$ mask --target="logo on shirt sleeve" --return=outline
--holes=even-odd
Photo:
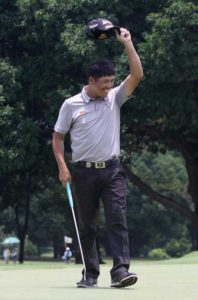
[[[80,110],[82,111],[79,111],[78,115],[80,116],[85,114],[88,113],[84,110]]]

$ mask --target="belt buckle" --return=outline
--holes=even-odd
[[[91,162],[86,162],[85,167],[87,168],[91,168],[92,165]]]
[[[106,167],[106,163],[104,162],[96,162],[95,165],[96,170],[97,169],[101,169]]]

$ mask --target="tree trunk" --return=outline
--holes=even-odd
[[[192,241],[192,250],[197,251],[198,251],[198,229],[194,228],[194,233]],[[195,206],[195,212],[198,217],[198,203],[196,203]]]
[[[188,192],[191,197],[192,204],[194,205],[194,211],[190,211],[189,209],[183,207],[169,198],[160,195],[154,191],[149,187],[142,182],[136,175],[132,174],[130,175],[130,170],[127,170],[129,176],[132,182],[137,185],[140,189],[150,197],[155,200],[161,203],[165,206],[170,207],[177,211],[184,216],[190,220],[192,224],[192,231],[196,232],[193,236],[193,250],[198,250],[198,170],[197,145],[197,136],[191,136],[190,138],[186,138],[186,136],[182,136],[180,132],[173,137],[171,132],[165,132],[158,126],[153,125],[143,124],[132,122],[129,127],[129,131],[134,134],[142,136],[142,134],[151,138],[161,143],[166,145],[170,148],[174,149],[180,153],[183,157],[185,162],[186,168],[188,175]]]
[[[141,191],[147,195],[150,198],[160,203],[166,207],[174,209],[189,220],[190,220],[194,228],[198,229],[198,216],[196,211],[193,212],[186,207],[175,201],[169,197],[162,195],[155,191],[130,170],[124,163],[123,166],[125,170],[127,176],[132,183],[139,187]]]
[[[53,253],[53,258],[56,259],[62,257],[62,256],[64,252],[64,250],[63,243],[60,243],[60,241],[59,236],[58,238],[55,234],[53,237],[52,235],[52,239]]]
[[[185,157],[186,168],[187,170],[189,182],[188,187],[188,192],[191,197],[192,201],[194,204],[194,212],[198,219],[198,162],[197,160],[192,158],[193,157]],[[192,250],[198,250],[198,228],[192,228]]]
[[[24,251],[25,241],[25,237],[20,236],[20,238],[19,236],[20,240],[19,255],[19,263],[22,264],[24,260]]]
[[[29,221],[30,206],[31,194],[30,190],[31,184],[31,178],[29,173],[27,176],[27,181],[26,192],[27,190],[25,206],[24,211],[24,222],[22,225],[20,222],[21,215],[20,217],[18,206],[15,209],[15,217],[16,221],[17,229],[18,236],[20,240],[19,257],[19,263],[21,263],[21,265],[24,261],[24,254],[25,240],[27,233]],[[20,206],[20,203],[19,204]]]

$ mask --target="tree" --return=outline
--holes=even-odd
[[[1,25],[0,39],[1,43],[0,51],[2,75],[3,79],[1,89],[2,94],[1,121],[1,127],[4,134],[1,144],[1,180],[3,185],[2,192],[1,204],[4,209],[10,206],[14,208],[16,223],[16,229],[20,242],[19,262],[23,263],[24,253],[24,243],[28,229],[31,207],[34,197],[44,191],[51,174],[54,174],[55,163],[52,157],[51,142],[51,134],[58,110],[63,100],[76,90],[84,80],[81,70],[94,52],[95,46],[93,42],[85,40],[82,34],[85,25],[83,11],[88,15],[87,9],[91,2],[61,1],[32,0],[34,1],[17,0],[19,1],[4,1],[0,3]],[[100,10],[99,0],[93,5],[97,4]]]
[[[128,187],[128,216],[129,230],[131,245],[131,253],[134,255],[146,255],[152,248],[165,247],[166,243],[175,238],[179,239],[180,236],[187,238],[189,234],[187,229],[190,222],[184,220],[182,216],[175,211],[165,207],[160,203],[152,201],[149,201],[149,197],[142,192],[135,184],[135,186],[129,182]],[[174,153],[169,152],[165,154],[155,154],[145,151],[141,154],[133,153],[130,164],[133,166],[133,171],[145,182],[161,195],[175,199],[184,206],[189,207],[189,202],[186,202],[187,186],[187,176],[184,164],[182,158]],[[188,245],[191,245],[190,240]]]
[[[198,228],[198,159],[197,135],[198,129],[198,114],[197,95],[198,61],[196,53],[196,29],[198,24],[197,7],[193,2],[179,1],[169,1],[169,6],[160,13],[151,14],[147,19],[151,25],[151,30],[145,36],[145,40],[140,46],[140,51],[144,65],[145,79],[138,96],[141,100],[137,102],[131,103],[127,109],[129,110],[127,121],[123,130],[130,141],[124,149],[130,154],[132,141],[137,147],[136,149],[146,148],[153,152],[164,151],[167,149],[174,149],[180,153],[184,159],[188,176],[188,193],[192,202],[189,207],[185,207],[180,203],[175,201],[170,197],[164,197],[158,194],[133,173],[131,168],[126,168],[130,180],[140,187],[143,191],[153,199],[161,203],[167,207],[171,207],[176,210],[191,221],[194,228]],[[197,238],[196,249],[198,249],[198,236]],[[130,122],[133,117],[134,122]]]
[[[41,195],[45,193],[47,203],[55,209],[54,214],[59,221],[56,230],[62,228],[62,223],[58,208],[52,205],[48,185],[53,181],[50,177],[54,177],[56,167],[51,148],[51,135],[59,108],[64,99],[78,92],[85,80],[84,71],[89,63],[99,57],[113,58],[117,66],[118,80],[123,79],[128,72],[126,58],[121,47],[115,47],[111,40],[94,42],[85,38],[84,26],[96,10],[98,17],[105,17],[111,19],[115,24],[129,26],[129,30],[134,30],[133,36],[136,43],[143,40],[142,32],[149,29],[151,23],[144,22],[148,13],[153,11],[157,14],[151,15],[153,32],[147,34],[141,48],[146,78],[141,90],[136,95],[143,100],[128,104],[124,110],[123,137],[127,138],[128,151],[135,130],[138,134],[135,141],[137,146],[145,145],[149,148],[157,147],[161,144],[151,143],[143,129],[138,129],[138,122],[132,128],[131,115],[133,111],[133,119],[141,123],[145,120],[156,129],[163,130],[163,137],[168,132],[175,132],[171,139],[175,142],[176,130],[183,133],[183,127],[178,127],[180,117],[184,118],[184,126],[189,118],[176,114],[177,118],[169,118],[168,107],[159,106],[156,95],[160,95],[162,87],[165,91],[168,76],[168,86],[178,86],[177,91],[179,97],[179,90],[184,87],[183,81],[179,83],[174,79],[170,84],[168,75],[161,80],[155,85],[151,79],[156,79],[155,75],[160,73],[167,61],[163,62],[169,52],[162,51],[168,45],[167,41],[172,37],[172,49],[174,49],[181,37],[187,38],[189,47],[182,50],[179,57],[175,54],[168,59],[174,64],[176,59],[182,58],[184,53],[193,50],[194,28],[196,22],[194,14],[192,19],[190,16],[195,6],[191,4],[185,4],[175,1],[168,6],[166,1],[133,1],[127,2],[119,0],[111,2],[101,1],[70,0],[66,1],[58,0],[3,0],[0,4],[0,129],[3,134],[0,144],[0,164],[1,172],[0,177],[2,184],[0,203],[2,210],[11,208],[16,221],[17,232],[21,242],[20,247],[20,262],[23,262],[25,238],[36,211],[40,206]],[[191,109],[187,112],[189,117],[193,111],[193,121],[189,122],[185,136],[193,130],[195,135],[197,126],[196,111],[193,104],[189,101]],[[195,87],[192,77],[190,81],[186,81],[185,90],[189,99],[193,99],[195,92]],[[152,55],[161,40],[161,48],[158,52],[159,64],[154,64],[155,60]],[[34,218],[34,222],[44,222],[44,217],[54,218],[49,211],[41,216],[40,220]],[[173,28],[169,32],[167,23],[159,25],[163,18],[168,18]],[[183,103],[182,110],[186,109],[185,102],[180,100],[176,103]],[[160,14],[162,7],[166,4],[167,8]],[[146,98],[150,92],[152,102]],[[64,145],[69,150],[68,139]],[[181,36],[177,37],[181,24]],[[178,13],[171,15],[177,7]],[[173,21],[177,24],[182,17],[182,22],[176,26]],[[171,95],[167,91],[166,101]],[[164,109],[165,117],[160,114]],[[190,144],[195,151],[195,144]],[[185,36],[189,29],[189,37]],[[127,148],[123,142],[123,150]],[[38,241],[38,236],[33,238]],[[160,30],[154,30],[158,26]],[[187,54],[183,57],[187,60]],[[184,93],[182,89],[182,98]]]
[[[64,9],[55,3],[44,1],[32,1],[31,5],[28,1],[15,1],[14,4],[10,1],[1,3],[1,43],[0,54],[2,58],[1,62],[2,92],[1,124],[4,135],[1,141],[1,171],[1,180],[3,184],[2,193],[2,200],[1,204],[3,208],[10,206],[14,208],[16,223],[16,230],[20,240],[20,248],[19,261],[23,263],[24,251],[24,244],[29,222],[30,207],[34,194],[39,192],[42,188],[42,184],[47,181],[46,174],[50,169],[49,165],[52,155],[49,141],[50,137],[49,132],[49,125],[46,125],[45,116],[47,101],[44,101],[47,94],[52,93],[56,99],[60,98],[60,93],[58,93],[58,77],[60,77],[64,66],[63,61],[57,65],[56,63],[61,50],[60,32],[62,32],[64,24]],[[49,33],[52,25],[57,26],[49,38]],[[47,81],[41,80],[44,75]],[[51,68],[51,72],[45,72]],[[55,18],[58,14],[60,18]],[[46,126],[48,131],[46,136]],[[56,81],[54,73],[57,77]]]

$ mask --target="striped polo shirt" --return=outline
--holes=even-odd
[[[57,121],[54,128],[55,132],[65,134],[69,131],[71,137],[72,159],[73,162],[81,161],[96,162],[109,160],[120,155],[120,108],[124,102],[129,98],[126,97],[123,82],[120,85],[110,90],[106,98],[92,99],[87,95],[84,87],[80,93],[70,98],[65,100],[60,109]]]

